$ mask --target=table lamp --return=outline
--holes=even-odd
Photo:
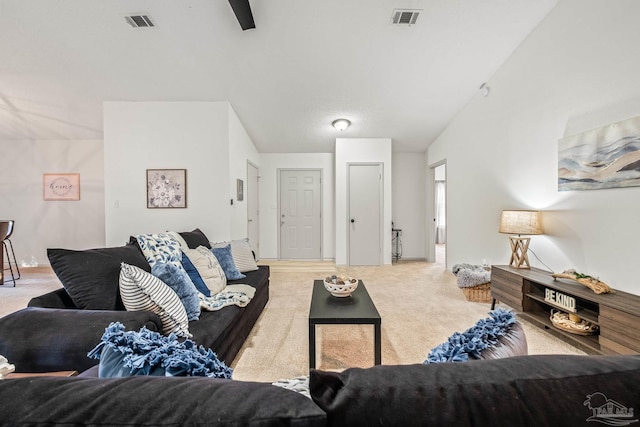
[[[521,235],[538,235],[543,234],[539,211],[529,210],[502,210],[499,232],[513,235],[509,236],[512,252],[510,262],[510,266],[517,268],[530,268],[527,252],[530,241],[530,237],[521,237]]]

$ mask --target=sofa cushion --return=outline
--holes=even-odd
[[[194,249],[200,246],[204,246],[210,249],[211,247],[209,240],[205,234],[198,228],[197,228],[190,232],[179,232],[179,233],[187,244],[189,249]]]
[[[230,280],[238,280],[247,277],[239,271],[235,264],[231,250],[231,245],[227,245],[220,248],[212,248],[211,250],[217,259],[224,272],[227,279]]]
[[[136,245],[124,245],[126,246],[83,250],[76,250],[53,248],[46,250],[52,268],[74,303],[78,308],[92,310],[125,310],[119,294],[119,286],[120,264],[124,262],[150,272],[150,266]]]
[[[311,400],[299,394],[264,383],[249,382],[195,377],[160,377],[136,376],[123,378],[68,378],[52,377],[28,378],[0,381],[0,424],[12,426],[173,426],[268,427],[272,426],[313,427],[326,426],[326,414]]]
[[[212,244],[212,248],[221,248],[230,245],[234,262],[238,270],[242,273],[258,270],[254,255],[250,245],[249,245],[249,238],[247,238],[229,241],[231,242],[220,242]]]
[[[203,246],[199,246],[197,249],[186,249],[183,252],[195,268],[197,274],[209,291],[209,295],[203,292],[207,296],[209,296],[221,292],[226,286],[227,282],[227,278],[223,269],[218,260],[210,250]]]
[[[182,303],[176,293],[159,279],[151,274],[144,271],[137,267],[122,263],[120,275],[120,289],[123,303],[128,311],[150,311],[160,316],[165,334],[174,333],[179,336],[190,337],[188,329],[188,321],[186,311]]]
[[[178,269],[174,264],[161,262],[156,262],[152,268],[151,273],[172,289],[180,299],[186,311],[187,315],[189,321],[198,320],[200,313],[200,307],[198,295],[198,291],[186,272],[182,269]]]
[[[448,363],[424,365],[378,366],[366,369],[352,368],[339,373],[312,370],[310,374],[310,392],[314,401],[328,413],[328,426],[379,425],[407,426],[411,425],[438,426],[550,426],[554,425],[573,426],[590,424],[586,421],[597,411],[595,400],[592,409],[587,405],[591,395],[599,393],[627,408],[640,408],[640,400],[637,385],[640,380],[640,355],[623,356],[537,355],[488,360],[481,360],[470,363]]]

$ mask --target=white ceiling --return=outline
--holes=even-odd
[[[260,152],[333,152],[336,137],[391,137],[395,151],[424,151],[452,119],[545,16],[560,0],[250,0],[257,29],[242,31],[227,0],[0,0],[0,140],[102,139],[102,101],[229,101]],[[390,25],[393,9],[422,9],[416,25],[399,27]],[[124,15],[147,12],[158,26],[153,29],[134,29],[125,22]],[[354,124],[342,134],[331,127],[332,120],[343,116]]]

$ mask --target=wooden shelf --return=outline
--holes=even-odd
[[[607,294],[596,294],[588,288],[575,282],[563,279],[554,279],[550,273],[535,268],[527,269],[520,269],[507,266],[492,266],[491,283],[492,297],[512,307],[524,319],[590,354],[629,354],[640,353],[640,331],[640,315],[640,296],[620,291]],[[598,335],[577,335],[554,327],[549,318],[552,308],[565,312],[572,312],[555,301],[550,301],[544,297],[549,290],[559,293],[575,301],[576,315],[592,323],[599,325],[600,330]]]

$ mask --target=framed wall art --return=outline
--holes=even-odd
[[[46,201],[76,201],[80,200],[80,173],[43,173],[43,199]]]
[[[569,136],[558,141],[558,191],[579,190],[591,190],[640,186],[640,117],[636,117],[575,135]]]
[[[147,187],[147,208],[187,208],[187,203],[186,174],[186,169],[146,169]]]

